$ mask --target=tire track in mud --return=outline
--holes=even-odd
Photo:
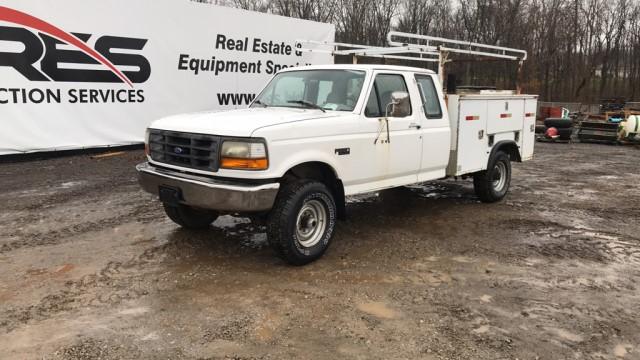
[[[18,237],[19,240],[10,241],[2,244],[0,247],[0,254],[25,248],[31,248],[40,246],[57,245],[65,242],[65,240],[84,233],[100,231],[110,227],[116,226],[126,222],[135,221],[142,223],[146,223],[161,218],[164,214],[155,206],[150,206],[147,202],[136,206],[130,211],[120,215],[95,221],[71,225],[60,229],[42,233],[26,233],[20,230],[15,231],[6,235],[10,237]]]
[[[165,244],[160,246],[150,248],[124,262],[114,261],[108,262],[102,269],[95,273],[86,275],[77,280],[70,280],[65,283],[65,288],[57,293],[48,295],[40,299],[38,303],[22,307],[8,308],[5,313],[0,315],[0,328],[5,328],[7,333],[21,325],[33,320],[41,320],[49,318],[53,315],[82,307],[97,307],[117,304],[123,301],[136,299],[153,292],[156,287],[156,283],[148,279],[149,273],[155,271],[147,266],[161,260],[159,255],[163,254],[169,246],[174,246],[174,244]]]
[[[134,178],[115,181],[111,179],[95,183],[86,183],[80,186],[66,189],[54,186],[50,186],[44,189],[52,192],[52,193],[36,197],[30,196],[26,199],[19,197],[10,199],[7,203],[7,209],[18,211],[36,211],[42,208],[43,204],[50,205],[54,204],[59,205],[81,198],[102,193],[107,193],[111,195],[122,192],[129,192],[133,189],[140,190],[136,186],[137,180]]]
[[[557,259],[573,259],[590,261],[602,263],[616,263],[640,265],[640,239],[626,235],[612,232],[572,227],[552,221],[547,221],[527,219],[509,219],[504,222],[505,226],[528,235],[523,242],[527,249],[546,258]]]
[[[131,359],[137,359],[143,357],[143,354],[137,345],[128,343],[125,339],[108,339],[84,338],[72,344],[57,350],[49,357],[42,357],[45,358],[72,360],[99,359],[120,359],[124,358]],[[168,358],[172,358],[170,355]]]
[[[197,249],[205,243],[204,239],[181,238],[148,248],[125,261],[110,261],[102,269],[95,273],[86,275],[77,280],[71,280],[64,283],[65,288],[57,293],[48,295],[42,298],[35,304],[7,309],[5,313],[0,315],[0,329],[4,328],[8,332],[27,322],[47,319],[54,315],[84,307],[96,307],[113,306],[125,301],[138,299],[161,290],[165,284],[166,279],[161,275],[153,275],[158,270],[151,265],[160,263],[169,254],[183,254],[185,249]]]
[[[618,234],[606,232],[572,228],[558,229],[547,228],[534,231],[532,235],[537,238],[536,243],[527,245],[529,249],[545,257],[561,259],[575,259],[606,263],[619,263],[640,265],[640,239],[628,237]]]

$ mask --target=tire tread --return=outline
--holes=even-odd
[[[299,194],[305,192],[309,188],[320,186],[333,202],[333,206],[335,211],[335,201],[332,196],[330,191],[323,183],[310,180],[298,180],[290,182],[285,182],[282,186],[271,211],[267,223],[267,238],[276,255],[291,265],[304,265],[322,256],[324,250],[312,257],[302,257],[292,248],[289,237],[288,228],[290,219],[289,217],[294,211],[298,201]]]
[[[474,174],[473,179],[475,193],[482,202],[487,203],[491,203],[499,201],[506,196],[510,182],[511,172],[509,155],[502,151],[497,151],[489,161],[487,169]],[[504,195],[500,196],[496,195],[492,187],[492,179],[489,179],[490,173],[498,159],[502,158],[506,158],[509,175],[508,183],[504,186],[507,186],[507,190]]]

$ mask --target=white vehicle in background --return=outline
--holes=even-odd
[[[426,69],[396,66],[352,64],[301,67],[282,70],[274,76],[248,109],[172,116],[152,123],[147,132],[146,148],[148,161],[137,166],[143,189],[159,196],[168,216],[179,225],[189,228],[206,228],[222,213],[257,214],[266,216],[268,241],[278,255],[290,264],[303,265],[320,257],[329,246],[337,219],[345,217],[345,196],[376,191],[454,176],[473,177],[475,192],[483,202],[498,202],[507,194],[511,180],[511,162],[531,159],[533,154],[536,106],[537,96],[507,92],[483,91],[471,94],[449,94],[446,99],[437,74]]]

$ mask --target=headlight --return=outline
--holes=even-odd
[[[230,169],[260,170],[264,170],[268,168],[268,162],[266,148],[265,144],[262,142],[252,142],[232,140],[223,142],[221,152],[221,168]]]

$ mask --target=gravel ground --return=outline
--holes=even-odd
[[[304,267],[289,267],[273,256],[266,244],[264,229],[244,218],[223,216],[207,231],[186,231],[170,222],[152,196],[139,190],[133,165],[142,160],[142,153],[136,150],[113,158],[93,159],[86,155],[0,165],[0,358],[5,359],[393,359],[640,359],[640,149],[592,144],[537,144],[535,161],[514,165],[512,189],[505,202],[483,205],[474,197],[470,181],[440,181],[349,199],[348,220],[340,223],[331,248],[321,260]]]

